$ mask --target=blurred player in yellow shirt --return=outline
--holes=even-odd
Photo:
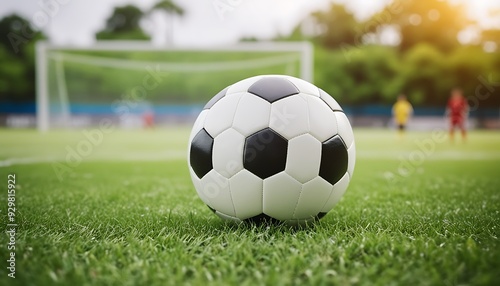
[[[413,107],[408,101],[405,95],[401,94],[402,95],[399,95],[397,100],[392,109],[392,113],[394,117],[395,123],[397,124],[399,132],[401,138],[404,134],[408,120],[413,113]]]

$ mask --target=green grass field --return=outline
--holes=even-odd
[[[16,174],[16,251],[15,279],[8,277],[9,237],[5,234],[0,237],[0,285],[327,285],[500,285],[500,132],[472,132],[467,143],[443,141],[429,133],[410,133],[401,141],[391,130],[355,130],[358,155],[353,179],[343,199],[326,217],[313,226],[303,229],[291,229],[285,226],[257,226],[227,224],[214,215],[198,198],[190,180],[185,159],[188,129],[180,127],[153,131],[117,131],[104,135],[102,143],[95,145],[81,159],[66,163],[64,159],[86,139],[81,131],[65,132],[59,131],[41,135],[33,131],[0,130],[0,204],[2,228],[7,229],[7,178],[9,174]]]

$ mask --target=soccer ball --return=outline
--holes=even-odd
[[[208,102],[196,120],[189,139],[188,161],[192,181],[201,200],[216,214],[223,219],[261,223],[265,221],[301,224],[322,218],[340,199],[346,190],[353,174],[355,162],[355,148],[353,132],[349,122],[340,105],[327,93],[310,83],[290,76],[265,75],[244,79],[224,89]]]

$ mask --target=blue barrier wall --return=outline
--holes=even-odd
[[[178,115],[183,116],[192,114],[196,114],[202,110],[204,104],[176,105],[143,105],[134,107],[125,105],[121,106],[114,106],[103,104],[70,104],[70,110],[71,114],[79,114],[100,115],[115,114],[126,109],[128,113],[135,113],[140,114],[148,110],[152,110],[156,114],[163,115]],[[363,106],[343,106],[345,113],[351,116],[391,116],[391,106],[383,105],[365,105]],[[36,103],[6,103],[2,102],[0,105],[0,114],[36,114]],[[445,107],[416,107],[414,111],[414,116],[443,116],[445,112]],[[481,118],[498,118],[500,115],[500,109],[490,108],[480,108],[471,111],[470,116]]]

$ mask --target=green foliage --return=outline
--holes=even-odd
[[[456,49],[450,53],[443,53],[430,44],[423,43],[415,46],[404,53],[399,53],[395,48],[384,46],[358,46],[344,47],[338,50],[327,50],[317,46],[315,53],[315,83],[344,104],[365,104],[370,103],[391,104],[401,92],[407,95],[414,105],[442,106],[446,103],[451,89],[456,87],[461,88],[468,97],[479,97],[480,107],[496,107],[500,102],[500,72],[499,67],[500,57],[498,53],[484,53],[480,47],[466,46]],[[485,96],[478,95],[478,91]]]
[[[316,84],[329,93],[335,98],[339,99],[343,104],[355,104],[392,102],[399,92],[394,80],[397,76],[399,67],[398,62],[398,55],[394,49],[376,46],[363,46],[333,51],[328,51],[320,49],[316,49],[315,74],[315,80]]]
[[[415,161],[409,176],[399,176],[402,158],[412,158],[414,153],[421,151],[416,143],[431,139],[431,133],[409,133],[406,141],[398,141],[395,133],[385,130],[355,130],[358,158],[353,178],[344,197],[327,216],[315,225],[302,229],[291,229],[285,226],[251,226],[226,224],[213,214],[198,197],[190,180],[185,159],[189,129],[178,128],[153,131],[117,131],[104,135],[103,141],[60,182],[55,175],[51,162],[28,164],[29,160],[20,160],[21,164],[0,167],[0,176],[5,179],[9,173],[16,173],[16,221],[18,225],[16,240],[16,279],[7,278],[5,268],[0,282],[4,285],[499,285],[500,219],[498,213],[500,181],[498,177],[500,136],[498,132],[472,132],[467,144],[434,143],[435,149],[421,160]],[[86,139],[81,133],[64,131],[41,134],[34,131],[0,130],[1,143],[0,158],[53,158],[64,162],[68,146],[74,146]],[[7,248],[1,247],[0,257],[8,257]],[[6,245],[8,237],[2,234],[0,244]],[[5,192],[0,201],[5,207],[7,197]],[[2,222],[7,218],[2,212]]]
[[[167,13],[181,16],[185,13],[184,9],[174,3],[173,1],[169,0],[162,0],[155,4],[151,9],[152,10],[156,10],[163,11]]]
[[[21,58],[25,58],[30,51],[26,47],[29,42],[40,39],[44,37],[41,32],[34,30],[31,25],[27,20],[16,14],[11,14],[6,16],[0,20],[0,35],[4,35],[0,39],[0,46],[3,46],[6,50],[10,52],[10,56]]]
[[[278,39],[293,40],[312,39],[316,45],[315,54],[315,83],[345,104],[391,104],[400,93],[407,94],[411,102],[416,105],[441,106],[446,103],[450,90],[456,87],[463,89],[466,96],[473,98],[478,98],[478,88],[484,95],[479,101],[481,107],[497,107],[500,103],[500,56],[499,52],[485,53],[480,45],[460,46],[457,40],[458,33],[473,22],[465,16],[464,7],[444,1],[434,0],[428,1],[402,0],[390,3],[381,11],[365,21],[360,22],[342,5],[332,4],[328,10],[316,12],[294,29],[290,35]],[[389,26],[395,27],[400,34],[401,42],[398,49],[388,46],[371,46],[366,44],[369,37],[373,43],[380,42],[380,33]],[[482,42],[491,42],[500,44],[498,30],[484,30]],[[314,32],[309,35],[302,34],[302,26],[312,22],[315,26]]]
[[[342,45],[353,45],[357,43],[357,37],[360,24],[357,21],[352,13],[350,12],[342,5],[332,3],[327,11],[316,12],[311,15],[317,25],[317,29],[319,30],[319,35],[316,35],[323,46],[331,49],[338,48]]]
[[[132,5],[128,5],[124,6],[115,8],[111,16],[106,20],[106,26],[103,30],[96,33],[96,38],[99,40],[122,39],[142,40],[146,40],[150,39],[150,36],[145,34],[140,25],[140,21],[144,14],[140,9]]]
[[[174,27],[173,29],[174,21],[173,23],[174,16],[183,16],[185,12],[184,9],[176,4],[171,0],[162,0],[157,3],[150,9],[150,13],[155,11],[159,11],[162,12],[167,15],[167,20],[169,20],[169,27],[170,25],[167,35],[167,43],[171,45],[173,44],[173,37]]]
[[[135,29],[125,32],[115,32],[105,31],[107,30],[97,32],[95,36],[97,40],[149,40],[150,36],[146,34],[145,33],[142,29]]]
[[[15,14],[11,14],[0,20],[0,35],[4,35],[0,39],[0,60],[2,63],[0,66],[0,101],[33,101],[35,93],[35,85],[34,46],[36,41],[45,37],[42,33],[33,29],[27,20]]]
[[[12,57],[10,53],[6,49],[4,46],[0,46],[0,58],[4,59],[0,68],[0,93],[2,97],[10,91],[14,90],[19,94],[23,94],[29,91],[28,86],[24,81],[26,70],[23,60],[16,57]]]
[[[461,47],[453,51],[453,53],[447,58],[446,67],[448,70],[448,74],[452,79],[454,83],[460,83],[459,86],[463,89],[466,94],[474,94],[479,82],[478,77],[484,76],[488,69],[488,63],[490,59],[489,55],[482,52],[481,47]]]
[[[402,71],[399,80],[402,84],[401,89],[403,93],[406,93],[411,101],[419,104],[424,102],[428,104],[441,105],[445,103],[450,91],[453,86],[449,82],[447,74],[444,69],[445,64],[444,59],[444,55],[433,46],[426,44],[419,44],[407,52],[403,58]]]

